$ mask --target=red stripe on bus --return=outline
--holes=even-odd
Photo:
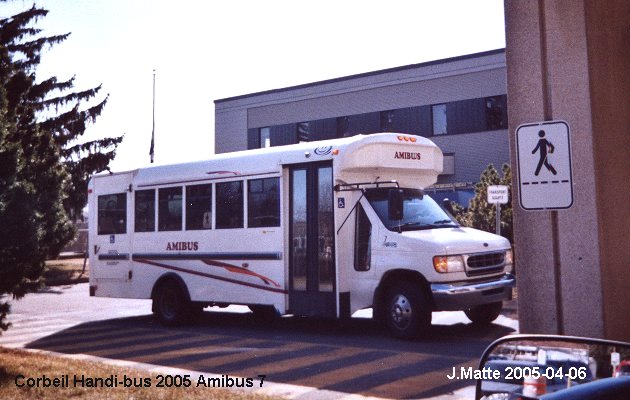
[[[256,277],[261,279],[265,283],[268,285],[271,283],[279,288],[281,287],[278,283],[273,280],[269,278],[241,267],[234,265],[214,260],[208,259],[201,259],[201,261],[208,265],[220,267],[224,268],[229,271],[234,273],[243,274]]]
[[[289,292],[283,289],[278,289],[260,285],[249,283],[228,278],[215,275],[187,269],[183,268],[155,262],[150,260],[144,259],[136,259],[135,261],[142,263],[167,269],[204,277],[214,279],[231,283],[245,286],[278,293],[286,294]]]

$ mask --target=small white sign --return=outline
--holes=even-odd
[[[611,355],[611,364],[613,367],[617,367],[620,363],[620,353],[618,352],[612,352]]]
[[[546,365],[547,363],[547,352],[543,349],[539,349],[537,357],[537,363],[540,365]]]
[[[569,125],[564,121],[550,121],[519,125],[516,131],[517,160],[519,183],[519,198],[521,207],[526,210],[542,210],[565,209],[571,207],[573,203],[573,189],[571,165],[570,134]]]
[[[487,187],[487,202],[491,204],[506,204],[509,198],[508,191],[508,186],[502,185],[491,185]]]

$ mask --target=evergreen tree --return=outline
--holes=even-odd
[[[454,207],[455,216],[462,225],[471,227],[493,233],[496,232],[496,206],[487,202],[487,187],[493,185],[504,185],[508,187],[508,204],[501,204],[501,235],[513,242],[512,212],[511,171],[509,165],[504,164],[502,168],[502,177],[491,163],[482,173],[479,181],[475,186],[475,195],[470,202],[467,211],[455,204]]]
[[[17,299],[39,284],[46,259],[56,257],[64,245],[74,238],[75,230],[70,220],[70,215],[79,215],[86,202],[87,180],[94,173],[106,170],[122,137],[110,138],[84,143],[78,142],[89,124],[101,113],[108,97],[90,107],[82,108],[83,104],[98,95],[100,87],[78,92],[72,91],[74,78],[59,82],[55,76],[37,83],[35,71],[43,50],[66,39],[69,34],[38,38],[41,30],[31,26],[37,19],[45,16],[49,11],[34,7],[11,17],[0,19],[0,295],[8,293]],[[8,328],[5,319],[9,309],[8,302],[0,302],[0,332]]]

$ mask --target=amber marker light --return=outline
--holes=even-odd
[[[434,269],[438,272],[443,273],[448,272],[446,258],[447,257],[437,256],[433,258]]]
[[[402,142],[408,142],[415,143],[417,140],[417,138],[403,135],[399,135],[398,137],[397,135],[397,139]]]
[[[434,256],[433,259],[433,265],[435,270],[440,273],[459,272],[464,271],[464,265],[463,260],[461,256]]]
[[[336,149],[332,150],[332,155],[335,156],[339,154],[339,149]]]

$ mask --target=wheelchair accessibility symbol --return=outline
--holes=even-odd
[[[337,205],[338,203],[338,208],[345,208],[345,199],[341,197],[339,199],[338,197]]]

